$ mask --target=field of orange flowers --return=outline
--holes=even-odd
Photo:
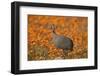
[[[86,17],[82,17],[66,16],[45,16],[39,15],[41,16],[37,15],[28,15],[28,60],[50,60],[59,59],[63,59],[64,54],[62,49],[57,49],[59,48],[55,47],[52,41],[51,31],[50,26],[50,24],[54,24],[57,27],[56,30],[55,30],[58,35],[62,35],[66,37],[70,37],[68,38],[72,39],[74,45],[73,47],[73,51],[68,52],[68,54],[65,54],[67,60],[68,59],[72,59],[87,58],[88,56],[88,18]]]

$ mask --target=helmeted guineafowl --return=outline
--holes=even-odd
[[[65,53],[70,50],[71,52],[73,49],[73,41],[69,38],[62,35],[60,35],[56,34],[55,30],[55,26],[54,25],[51,26],[52,28],[51,27],[52,31],[52,40],[56,48],[62,49],[64,54],[64,59],[65,57]]]

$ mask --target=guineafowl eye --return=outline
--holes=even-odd
[[[65,55],[65,52],[69,51],[68,50],[72,51],[73,47],[73,41],[69,38],[62,35],[60,35],[56,34],[55,29],[56,29],[54,25],[51,26],[52,30],[52,39],[54,40],[52,40],[56,48],[62,49]]]

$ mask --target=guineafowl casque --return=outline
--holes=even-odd
[[[56,48],[62,49],[64,54],[63,58],[65,59],[66,54],[65,56],[66,52],[68,55],[68,51],[72,51],[73,49],[73,41],[69,38],[62,35],[60,35],[56,34],[55,29],[56,29],[54,25],[51,25],[52,33],[52,40]]]

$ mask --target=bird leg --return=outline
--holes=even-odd
[[[63,57],[65,60],[68,56],[69,51],[67,50],[68,51],[64,50],[63,51]]]

